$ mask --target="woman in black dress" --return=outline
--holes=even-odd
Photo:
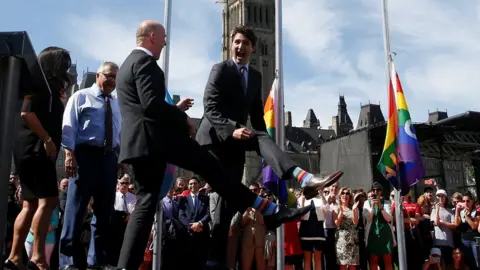
[[[17,217],[14,227],[14,236],[10,255],[4,266],[5,269],[22,269],[22,253],[25,240],[31,225],[34,235],[34,245],[31,259],[25,269],[49,269],[45,256],[45,239],[47,234],[52,213],[57,204],[58,193],[56,169],[56,161],[60,147],[62,131],[62,122],[64,106],[61,100],[61,94],[68,86],[70,82],[69,76],[67,71],[72,63],[68,51],[57,47],[48,47],[39,54],[38,61],[41,66],[50,89],[29,83],[25,80],[20,81],[20,90],[33,94],[25,96],[22,107],[21,114],[23,122],[17,135],[14,152],[14,158],[20,179],[23,196],[23,209]]]

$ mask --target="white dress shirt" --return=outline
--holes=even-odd
[[[114,209],[117,211],[122,211],[127,212],[130,214],[132,213],[135,207],[136,201],[136,197],[132,193],[128,192],[124,194],[118,191],[117,190],[115,200]]]

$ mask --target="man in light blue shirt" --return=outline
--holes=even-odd
[[[93,216],[91,224],[91,239],[87,262],[90,267],[104,266],[108,265],[107,253],[109,232],[109,220],[114,206],[117,177],[117,154],[120,141],[121,117],[115,90],[115,82],[118,66],[112,62],[104,62],[97,71],[96,82],[92,87],[80,90],[73,94],[66,104],[63,120],[62,145],[65,150],[65,164],[66,174],[70,177],[66,203],[63,228],[60,241],[60,269],[75,267],[81,269],[85,268],[85,261],[80,254],[83,248],[80,239],[84,219],[89,201],[93,197]]]

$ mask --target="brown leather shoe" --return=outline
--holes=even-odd
[[[303,189],[303,193],[306,199],[311,199],[317,196],[320,191],[325,187],[331,186],[341,178],[343,174],[343,171],[337,171],[325,177],[318,174],[315,175],[313,179],[309,181]]]

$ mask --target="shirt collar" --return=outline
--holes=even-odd
[[[100,88],[95,82],[91,87],[91,89],[93,93],[96,97],[100,97],[104,94],[103,93]],[[115,98],[116,96],[116,89],[109,94],[110,99],[111,98]]]
[[[234,58],[232,58],[233,63],[236,65],[237,69],[239,69],[243,66],[245,67],[247,72],[249,71],[249,63],[245,64],[246,65],[241,65],[236,62]]]
[[[91,89],[95,95],[96,97],[100,97],[102,94],[103,96],[103,94],[99,86],[95,83],[94,83],[91,88]]]
[[[195,195],[193,192],[190,192],[190,194],[193,198],[193,196],[197,196],[198,198],[199,193],[198,191]]]
[[[134,49],[139,50],[144,51],[144,52],[153,57],[153,53],[149,50],[143,47],[138,46]]]

